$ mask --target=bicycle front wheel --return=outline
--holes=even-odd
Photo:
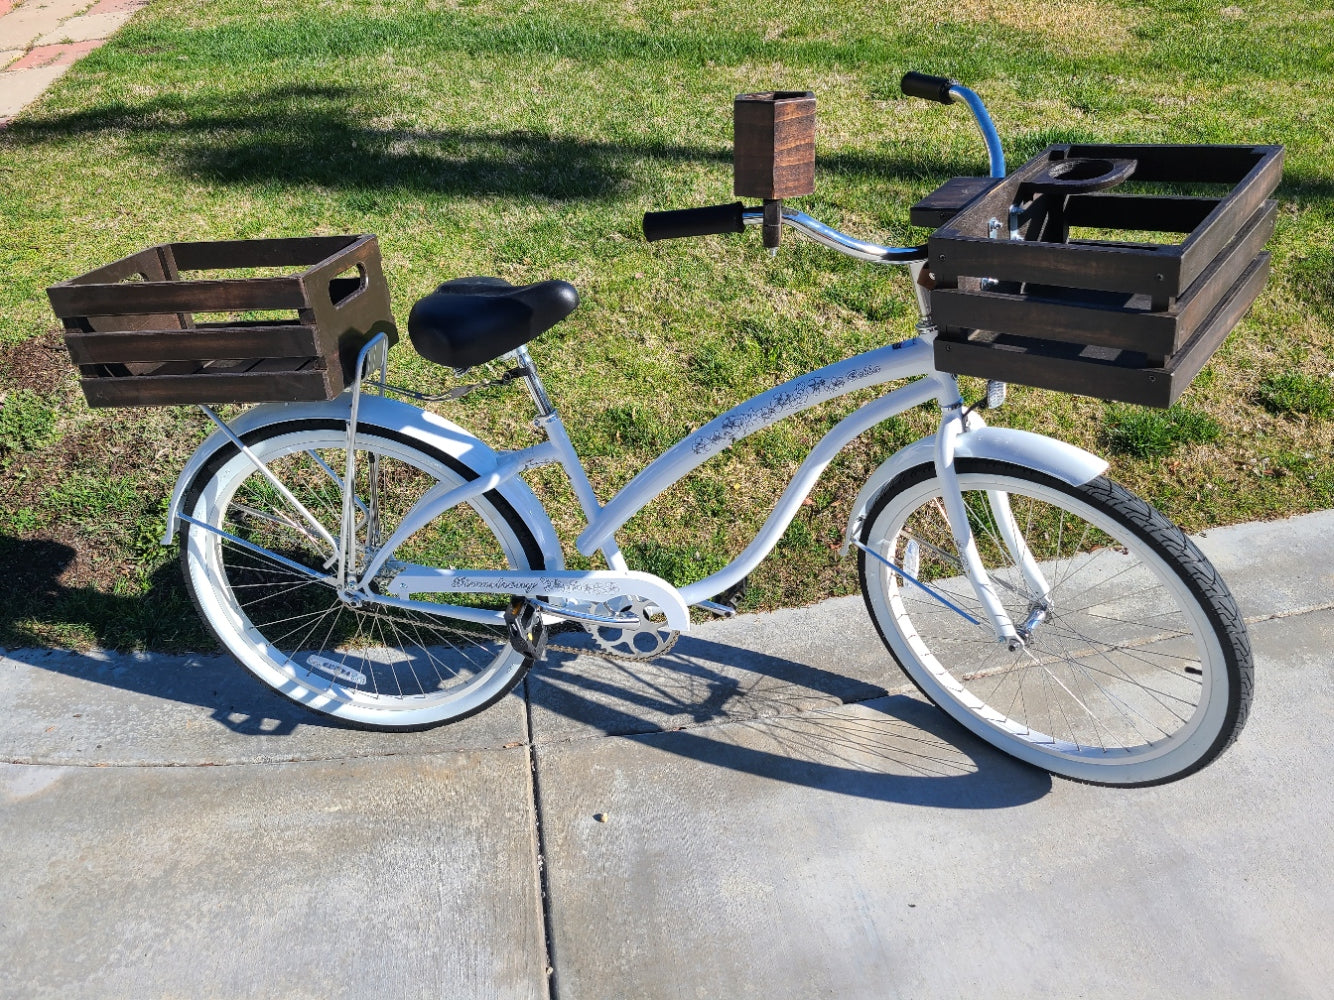
[[[997,595],[1026,642],[1014,652],[999,642],[962,569],[933,465],[915,466],[892,481],[872,504],[862,533],[859,567],[866,605],[889,651],[920,690],[964,726],[1002,751],[1061,776],[1096,784],[1152,785],[1180,778],[1208,764],[1238,736],[1248,712],[1252,687],[1251,653],[1243,619],[1223,582],[1196,546],[1158,512],[1116,484],[1102,477],[1076,487],[1025,468],[993,461],[961,460],[957,469],[973,536]]]
[[[510,646],[503,629],[417,609],[343,599],[328,580],[336,563],[342,518],[342,480],[346,467],[346,426],[342,421],[310,420],[263,426],[243,439],[268,476],[235,447],[226,447],[206,465],[187,494],[182,511],[208,526],[185,525],[181,557],[188,588],[202,617],[222,645],[263,682],[301,705],[363,727],[415,729],[463,718],[491,705],[515,686],[532,663]],[[477,476],[459,460],[389,429],[361,424],[357,435],[354,557],[363,566],[418,499],[437,483],[459,485]],[[391,556],[388,573],[397,562],[488,569],[542,569],[545,559],[533,533],[503,497],[493,491],[442,513]],[[504,609],[505,595],[430,595],[430,601]]]

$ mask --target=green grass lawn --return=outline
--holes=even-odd
[[[909,334],[915,315],[905,273],[862,266],[794,238],[771,260],[756,235],[647,245],[637,231],[643,211],[731,200],[731,97],[745,91],[810,88],[819,98],[817,193],[797,206],[841,229],[886,243],[920,242],[928,233],[907,226],[908,206],[949,177],[986,172],[977,131],[964,111],[900,97],[896,81],[909,68],[956,77],[989,102],[1013,167],[1053,141],[1279,143],[1288,147],[1271,282],[1249,315],[1173,412],[1141,411],[1019,387],[992,421],[1056,434],[1110,456],[1114,474],[1189,529],[1334,507],[1334,277],[1334,13],[1313,3],[951,2],[579,2],[155,1],[0,136],[0,643],[176,649],[206,646],[170,551],[157,545],[166,496],[206,424],[196,409],[88,410],[43,291],[48,285],[159,241],[377,232],[398,316],[444,278],[495,273],[517,283],[559,276],[579,287],[584,305],[532,348],[604,500],[665,446],[722,410],[792,375]],[[811,411],[714,459],[635,519],[620,538],[633,563],[682,583],[716,569],[745,545],[809,446],[859,399]],[[865,436],[842,455],[750,587],[748,607],[804,603],[856,588],[854,565],[836,557],[851,491],[897,447],[934,428],[924,409]],[[531,444],[526,393],[510,387],[479,392],[441,410],[498,446]],[[394,380],[430,390],[455,384],[403,344],[390,355]],[[547,469],[530,476],[568,539],[583,526],[556,474]]]

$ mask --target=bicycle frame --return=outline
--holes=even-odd
[[[937,435],[905,448],[882,466],[856,499],[845,546],[860,544],[855,535],[861,511],[895,471],[929,460],[934,463],[962,567],[999,641],[1023,641],[996,595],[978,553],[955,471],[956,457],[993,457],[1045,471],[1074,484],[1086,482],[1106,469],[1098,457],[1058,441],[1022,431],[993,432],[965,413],[955,377],[934,368],[935,329],[919,278],[925,263],[920,248],[889,248],[851,238],[803,214],[784,209],[781,222],[832,249],[874,264],[909,263],[921,318],[915,338],[869,351],[804,374],[739,404],[683,438],[647,466],[603,506],[524,346],[513,352],[539,413],[534,424],[547,435],[541,445],[494,454],[495,466],[462,485],[441,483],[424,493],[387,539],[376,540],[366,566],[354,573],[357,514],[372,528],[378,522],[373,496],[369,509],[355,497],[355,444],[362,384],[372,365],[380,370],[379,390],[385,393],[385,342],[382,334],[363,348],[349,397],[347,466],[343,476],[320,463],[344,494],[340,539],[334,540],[298,502],[294,508],[332,547],[337,570],[324,578],[304,569],[351,601],[388,604],[490,624],[499,623],[498,612],[410,600],[412,593],[506,592],[550,608],[551,599],[588,604],[631,595],[657,603],[673,630],[689,629],[688,605],[701,605],[722,613],[731,611],[708,600],[742,581],[771,552],[832,459],[853,439],[885,420],[934,399],[943,411]],[[756,536],[725,568],[680,589],[654,575],[629,570],[614,534],[643,507],[704,462],[747,437],[807,409],[848,394],[903,379],[915,380],[864,404],[833,426],[804,460]],[[505,486],[526,471],[549,464],[561,465],[588,521],[575,546],[585,556],[602,553],[608,571],[496,572],[387,563],[392,553],[445,510]],[[1033,594],[1048,593],[1040,569],[1019,538],[1005,495],[988,494],[998,525]],[[990,120],[976,95],[957,85],[951,92],[967,100],[987,141],[993,176],[1004,176],[1004,162]],[[205,408],[225,437],[282,490],[232,430]],[[174,497],[168,535],[177,520],[227,534],[180,513]],[[762,211],[743,212],[745,225],[761,224]],[[519,513],[535,521],[539,512],[526,509]],[[571,617],[601,620],[586,611]],[[380,593],[369,584],[383,576]]]
[[[529,373],[530,388],[540,411],[536,423],[548,440],[531,448],[501,454],[494,470],[460,486],[441,484],[424,494],[361,572],[355,591],[360,599],[439,613],[442,605],[407,600],[410,593],[509,592],[522,596],[591,601],[627,593],[657,601],[673,628],[688,628],[687,605],[709,605],[709,598],[740,582],[771,552],[827,466],[846,444],[878,423],[934,398],[943,409],[939,432],[903,452],[928,444],[942,482],[949,519],[968,575],[999,640],[1012,642],[1019,634],[996,595],[979,558],[953,468],[956,454],[998,457],[1050,471],[1072,482],[1083,482],[1105,469],[1103,461],[1061,442],[1020,431],[987,432],[974,417],[965,433],[962,403],[954,376],[934,370],[933,331],[926,323],[916,338],[860,354],[798,377],[738,405],[682,439],[647,466],[604,506],[599,501],[558,414],[547,398],[526,351],[515,352]],[[745,438],[803,410],[856,391],[915,376],[916,380],[864,404],[831,428],[805,459],[755,538],[724,569],[678,590],[655,576],[630,571],[615,541],[615,532],[652,500],[703,463]],[[413,565],[397,570],[385,595],[371,592],[365,584],[382,571],[391,552],[445,510],[495,489],[528,469],[559,463],[569,479],[589,523],[575,543],[582,555],[602,554],[612,572],[483,573]],[[1047,592],[1040,571],[1012,531],[1007,540],[1036,593]],[[493,622],[496,613],[451,606],[450,613],[469,620]],[[1005,497],[990,497],[1002,525],[1013,524]]]
[[[700,603],[740,581],[771,551],[830,461],[851,440],[882,421],[933,398],[957,409],[959,392],[952,376],[933,373],[930,340],[921,337],[851,357],[787,382],[738,405],[681,440],[647,466],[605,506],[599,503],[558,413],[553,410],[538,417],[537,424],[548,434],[546,443],[507,455],[490,474],[458,487],[437,486],[424,495],[366,567],[361,579],[374,578],[394,548],[451,506],[474,498],[528,469],[555,463],[564,468],[589,524],[575,544],[588,557],[600,551],[613,571],[628,569],[613,534],[649,502],[704,462],[738,441],[813,406],[862,389],[905,378],[933,374],[865,404],[834,426],[808,455],[755,539],[725,569],[679,590],[685,605]],[[450,592],[458,590],[451,572],[412,567],[394,578],[426,592]]]

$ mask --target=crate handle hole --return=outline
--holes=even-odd
[[[338,307],[344,304],[364,290],[368,284],[367,272],[364,264],[357,264],[331,279],[329,283],[329,294],[332,306]]]

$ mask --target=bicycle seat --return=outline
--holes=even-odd
[[[514,286],[500,278],[475,276],[449,280],[415,303],[408,318],[408,332],[412,345],[423,358],[459,370],[488,362],[530,341],[574,311],[580,300],[576,289],[566,281],[550,280],[524,286]]]

